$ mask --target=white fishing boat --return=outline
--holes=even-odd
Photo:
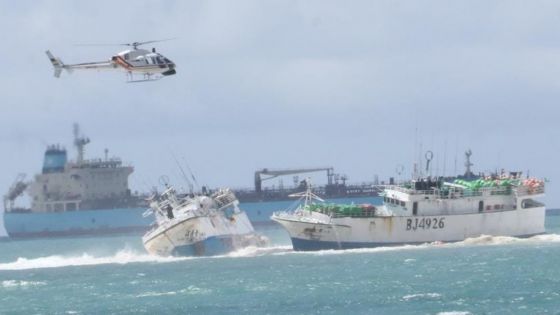
[[[267,244],[267,238],[256,234],[245,212],[238,207],[239,203],[234,194],[228,189],[221,190],[209,196],[200,195],[196,196],[179,196],[173,187],[168,187],[161,195],[155,196],[150,200],[150,208],[144,215],[154,214],[155,220],[153,228],[143,236],[143,245],[149,253],[164,256],[188,256],[221,255],[248,246],[263,246]]]
[[[510,173],[469,180],[457,178],[453,179],[419,179],[403,185],[386,186],[383,193],[384,200],[381,206],[365,205],[340,205],[317,202],[310,189],[304,194],[304,201],[295,211],[274,212],[272,219],[282,225],[290,235],[294,250],[302,251],[311,250],[359,248],[435,242],[453,242],[483,235],[526,237],[544,233],[545,205],[536,199],[544,196],[544,181],[536,179],[522,179],[520,173]]]

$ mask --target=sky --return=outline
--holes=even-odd
[[[191,168],[201,185],[239,187],[252,187],[254,170],[265,168],[297,168],[331,166],[349,178],[349,183],[371,182],[376,177],[409,179],[414,162],[428,150],[434,152],[432,175],[463,173],[464,151],[471,148],[474,171],[519,170],[549,180],[545,202],[552,207],[560,207],[560,169],[557,162],[560,135],[558,101],[560,93],[560,3],[556,1],[228,1],[0,1],[0,56],[2,63],[0,114],[0,189],[6,192],[18,173],[26,173],[28,179],[40,171],[46,144],[61,143],[75,158],[72,142],[72,125],[77,122],[92,141],[86,148],[86,158],[102,157],[104,148],[136,169],[129,182],[134,191],[148,191],[164,174],[177,185],[184,185],[173,156]],[[117,46],[84,47],[76,45],[92,43],[123,43],[175,37],[177,39],[154,44],[158,51],[177,64],[177,75],[154,82],[127,84],[125,72],[76,71],[54,79],[52,67],[44,52],[49,49],[65,63],[106,60],[125,48]],[[313,174],[313,182],[325,183],[325,174]],[[283,178],[284,186],[292,185],[292,177]],[[400,164],[405,168],[401,175],[395,173]],[[276,179],[264,185],[279,185]]]

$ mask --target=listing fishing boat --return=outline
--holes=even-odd
[[[454,242],[483,235],[526,237],[545,233],[545,205],[535,199],[545,196],[545,181],[534,178],[523,179],[520,172],[512,172],[474,178],[429,178],[419,179],[400,185],[386,186],[382,193],[384,200],[381,206],[351,204],[347,205],[327,204],[319,201],[309,188],[303,195],[303,201],[299,207],[293,211],[275,212],[271,218],[285,228],[290,235],[294,250],[298,251],[315,250],[360,248],[434,242]]]
[[[173,187],[167,186],[165,191],[160,195],[155,195],[149,200],[150,207],[143,216],[155,215],[155,220],[152,229],[143,236],[143,243],[146,250],[151,254],[163,256],[206,256],[223,254],[249,246],[265,246],[268,242],[266,238],[256,233],[245,212],[238,207],[239,202],[233,193],[228,189],[222,189],[209,196],[203,195],[188,195],[180,196]]]

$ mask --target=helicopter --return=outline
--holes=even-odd
[[[56,58],[48,49],[46,53],[54,68],[54,77],[59,78],[63,69],[70,73],[75,69],[95,69],[99,70],[108,69],[121,69],[127,72],[127,83],[138,82],[155,81],[167,76],[176,74],[176,65],[171,60],[156,52],[154,47],[151,51],[137,48],[142,45],[169,40],[169,39],[157,40],[119,44],[119,46],[128,46],[133,48],[122,51],[111,57],[110,60],[98,62],[89,62],[73,64],[64,64],[60,58]],[[141,75],[143,79],[135,79],[134,75]],[[82,46],[109,46],[107,45],[79,45]]]

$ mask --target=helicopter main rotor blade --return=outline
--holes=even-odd
[[[175,38],[166,38],[168,39],[153,40],[140,42],[124,43],[111,44],[105,43],[97,43],[89,44],[91,43],[83,44],[76,44],[73,46],[124,46],[133,47],[135,48],[142,45],[159,42],[167,41],[177,39]]]
[[[152,43],[159,42],[167,41],[177,39],[175,38],[166,38],[168,39],[153,40],[141,42],[135,42],[130,44],[126,44],[124,45],[135,46],[133,45],[138,46]]]
[[[121,44],[74,44],[74,46],[119,46],[123,44]]]

